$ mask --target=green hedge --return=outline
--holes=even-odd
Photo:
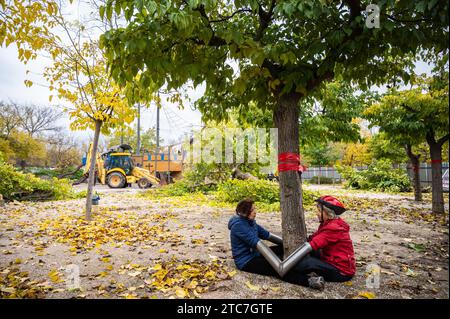
[[[251,198],[256,202],[270,204],[279,202],[279,183],[266,180],[241,180],[233,179],[220,184],[216,193],[217,198],[223,201],[230,202],[237,202],[245,198]],[[309,205],[313,204],[315,199],[319,197],[317,193],[306,190],[303,190],[303,201],[304,205]]]
[[[409,177],[403,169],[397,169],[392,167],[392,163],[388,160],[379,160],[374,162],[365,170],[359,171],[347,166],[337,166],[338,171],[345,180],[345,186],[349,188],[394,192],[407,192],[411,190],[411,185]]]
[[[65,179],[52,178],[51,180],[43,180],[30,173],[23,173],[18,171],[15,167],[0,160],[0,192],[5,200],[52,200],[78,198],[78,194],[73,189],[69,181]]]
[[[241,200],[246,198],[250,198],[254,200],[256,205],[260,211],[280,211],[279,190],[279,183],[266,180],[241,180],[233,179],[218,184],[217,191],[202,189],[192,189],[190,182],[186,180],[181,180],[169,185],[156,189],[152,189],[147,192],[145,196],[153,199],[176,196],[183,196],[191,194],[210,194],[210,199],[217,202],[235,204]],[[318,193],[303,189],[303,200],[304,206],[308,206],[314,204],[314,200],[320,196]]]
[[[217,197],[221,200],[228,202],[237,202],[245,198],[250,198],[257,202],[262,202],[270,204],[279,201],[279,187],[278,183],[264,180],[242,180],[232,179],[234,180],[229,180],[222,183],[218,186]]]

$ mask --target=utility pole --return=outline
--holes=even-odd
[[[121,130],[120,143],[121,145],[124,144],[124,135],[123,126],[121,126]],[[123,112],[123,107],[122,110]]]
[[[160,127],[159,129],[160,121],[160,108],[157,103],[156,108],[157,106],[156,121],[156,142],[155,155],[155,159],[154,174],[156,177],[157,169],[157,158],[159,151],[159,133]],[[158,100],[159,98],[159,91],[158,93]]]
[[[136,149],[137,147],[136,154],[139,155],[140,155],[141,144],[140,131],[140,104],[138,104],[137,124],[137,144]]]

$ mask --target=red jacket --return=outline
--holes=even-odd
[[[356,268],[353,245],[349,232],[350,228],[348,224],[340,218],[327,220],[321,224],[318,229],[308,240],[311,246],[315,250],[322,249],[321,252],[320,259],[336,267],[340,271],[342,275],[348,276],[352,276],[356,273]]]

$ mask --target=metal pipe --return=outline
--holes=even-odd
[[[312,248],[308,242],[305,243],[297,249],[282,262],[275,253],[266,245],[265,245],[263,241],[259,240],[256,246],[257,249],[261,254],[281,277],[282,277],[288,272],[303,258],[310,252],[312,251]]]
[[[140,126],[140,116],[141,118],[140,109],[141,107],[139,103],[137,106],[138,113],[137,116],[137,139],[136,154],[139,155],[140,155],[141,145]]]
[[[282,243],[283,245],[283,241],[281,237],[277,235],[270,233],[269,234],[269,238],[268,236],[267,240],[273,243],[281,245]]]
[[[261,254],[268,262],[277,273],[282,277],[281,266],[282,262],[278,257],[268,246],[264,244],[262,240],[259,240],[256,246],[257,249]]]
[[[306,242],[296,250],[283,261],[283,266],[282,270],[284,271],[283,275],[285,274],[291,269],[302,259],[313,250],[311,246],[308,242]]]
[[[158,159],[157,159],[159,152],[159,136],[160,126],[160,109],[158,105],[156,105],[157,109],[156,116],[156,140],[155,153],[154,164],[154,176],[157,177],[157,165]],[[159,97],[159,91],[158,93],[158,99]]]

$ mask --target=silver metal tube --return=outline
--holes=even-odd
[[[305,243],[297,249],[282,262],[275,253],[266,245],[260,240],[257,244],[256,248],[261,254],[269,263],[280,276],[283,277],[290,270],[304,257],[312,250],[312,248],[309,243]]]
[[[283,274],[282,276],[288,272],[304,257],[310,252],[312,251],[312,249],[311,245],[307,242],[304,243],[304,244],[297,249],[283,261],[282,268],[281,270]]]
[[[282,276],[280,272],[281,268],[282,262],[274,252],[261,240],[259,240],[256,246],[257,249],[261,254],[268,262],[277,273],[281,276]]]
[[[276,244],[283,244],[283,241],[281,237],[271,233],[269,233],[269,237],[266,239],[269,241]]]

